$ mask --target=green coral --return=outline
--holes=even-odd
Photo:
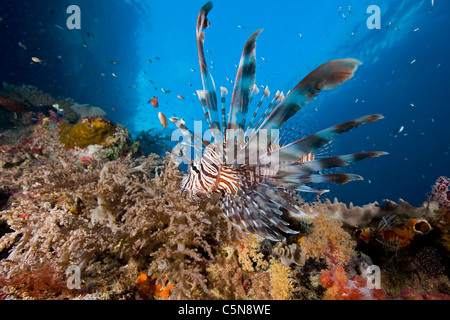
[[[60,141],[65,144],[66,149],[72,149],[76,147],[84,148],[90,145],[101,144],[110,136],[114,134],[115,130],[115,126],[111,121],[97,117],[84,117],[74,125],[67,123],[61,125],[60,136]]]

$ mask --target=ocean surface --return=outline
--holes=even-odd
[[[396,201],[401,198],[416,206],[422,204],[437,177],[450,175],[450,143],[448,137],[450,114],[448,95],[450,63],[450,2],[442,0],[368,1],[303,0],[253,1],[216,0],[208,18],[212,23],[205,31],[206,59],[217,88],[224,85],[231,94],[240,57],[246,40],[253,31],[264,28],[257,41],[256,54],[257,60],[256,83],[259,87],[268,85],[273,95],[276,90],[287,92],[316,67],[332,59],[354,58],[363,62],[352,79],[337,89],[323,92],[295,116],[294,122],[311,133],[321,129],[369,114],[379,113],[384,115],[384,119],[346,133],[334,141],[327,152],[332,155],[372,151],[387,151],[389,155],[355,164],[345,171],[362,175],[365,180],[337,186],[330,185],[329,198],[359,205],[390,199]],[[195,92],[202,87],[198,63],[195,28],[199,10],[207,1],[188,0],[160,1],[138,0],[4,1],[0,1],[0,83],[35,86],[50,95],[72,98],[79,103],[88,103],[106,110],[108,119],[125,125],[133,136],[147,129],[163,130],[158,118],[159,110],[169,117],[176,116],[185,120],[188,127],[196,120],[204,120],[203,112]],[[80,29],[69,29],[66,22],[72,15],[66,10],[71,4],[80,8]],[[159,108],[155,109],[147,102],[156,95],[159,100]],[[374,18],[375,10],[367,12],[370,5],[379,7],[379,16]],[[176,128],[171,122],[164,133],[168,134]],[[369,28],[372,22],[379,22],[380,28]],[[32,57],[38,57],[43,63],[33,63]]]

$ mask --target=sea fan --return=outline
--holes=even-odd
[[[259,90],[255,85],[256,57],[255,53],[256,39],[263,29],[255,31],[248,39],[243,51],[236,77],[227,122],[225,107],[226,88],[221,88],[221,114],[219,114],[215,85],[206,63],[203,49],[204,37],[203,30],[210,25],[207,15],[212,8],[212,2],[208,2],[201,9],[198,17],[196,33],[198,53],[203,89],[197,92],[214,141],[209,142],[188,130],[181,119],[175,117],[170,119],[177,126],[184,138],[184,146],[193,147],[201,156],[192,161],[179,149],[176,155],[189,163],[188,173],[182,181],[182,188],[196,195],[221,194],[222,208],[225,215],[238,227],[258,237],[278,241],[283,240],[286,234],[296,233],[282,217],[283,211],[296,215],[306,215],[290,203],[283,195],[287,193],[310,192],[321,194],[327,191],[314,189],[306,184],[334,182],[342,184],[355,180],[362,180],[361,176],[353,174],[320,174],[325,169],[346,166],[357,161],[386,154],[385,152],[368,152],[327,158],[318,160],[314,159],[314,152],[339,135],[361,125],[381,119],[381,114],[369,115],[328,128],[283,146],[281,145],[278,132],[285,122],[294,115],[322,91],[336,88],[353,77],[355,71],[361,63],[357,60],[349,58],[327,62],[313,71],[284,97],[283,93],[277,92],[260,119],[255,118],[259,108],[270,93],[266,86],[252,118],[246,127],[246,120],[249,104]],[[253,120],[258,120],[256,125],[252,127]],[[192,135],[195,143],[185,142],[191,140]]]

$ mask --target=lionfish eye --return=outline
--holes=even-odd
[[[200,173],[199,172],[198,168],[194,165],[192,165],[192,170],[196,172],[196,173]]]

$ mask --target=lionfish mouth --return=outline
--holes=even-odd
[[[206,64],[203,46],[205,35],[204,31],[211,23],[206,17],[214,5],[209,1],[201,8],[197,21],[196,33],[198,54],[203,90],[198,90],[197,93],[214,141],[209,142],[194,134],[186,127],[181,119],[175,118],[170,119],[178,128],[185,139],[184,145],[191,147],[202,154],[200,161],[191,165],[182,183],[182,189],[198,195],[222,194],[222,209],[226,217],[242,230],[260,238],[276,241],[283,240],[287,234],[299,233],[288,227],[288,223],[282,218],[283,212],[298,216],[305,216],[292,202],[292,195],[302,192],[321,194],[328,191],[311,188],[308,184],[327,183],[337,183],[342,184],[356,180],[362,180],[361,176],[354,174],[322,174],[323,170],[338,167],[342,167],[367,158],[372,158],[387,154],[386,152],[367,152],[320,159],[314,159],[315,152],[340,134],[384,117],[378,114],[364,116],[323,130],[282,146],[280,145],[278,131],[284,123],[310,102],[323,90],[330,90],[338,87],[352,78],[361,62],[351,58],[332,60],[316,68],[295,86],[286,96],[278,91],[271,100],[263,113],[259,116],[259,109],[271,95],[267,86],[263,93],[247,126],[246,121],[249,104],[260,92],[255,83],[256,56],[255,52],[256,40],[263,29],[255,31],[246,41],[235,80],[227,120],[225,107],[227,90],[221,86],[221,109],[219,113],[215,84]]]

